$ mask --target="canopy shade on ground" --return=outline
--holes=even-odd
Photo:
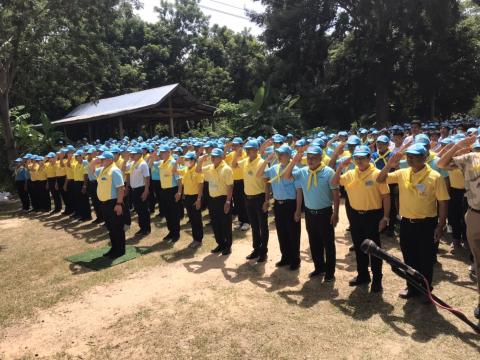
[[[79,129],[79,125],[83,124],[82,128],[88,127],[88,134],[90,139],[100,133],[108,133],[112,135],[117,130],[119,136],[123,137],[126,128],[133,127],[147,126],[152,129],[154,123],[169,120],[170,134],[174,137],[175,129],[174,121],[181,120],[195,120],[212,117],[215,110],[214,107],[203,104],[186,90],[178,84],[174,84],[161,87],[145,90],[83,104],[77,107],[62,119],[51,122],[55,127],[63,126],[65,132],[72,127]],[[77,136],[79,131],[74,131]]]

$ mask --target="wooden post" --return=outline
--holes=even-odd
[[[92,131],[92,124],[90,121],[88,124],[88,131],[89,141],[91,144],[93,140],[91,139],[93,138]]]
[[[119,129],[120,138],[123,139],[124,135],[123,121],[121,117],[120,117],[118,121]]]
[[[168,99],[169,110],[170,126],[170,131],[171,137],[174,137],[174,130],[173,113],[172,103],[171,94]]]

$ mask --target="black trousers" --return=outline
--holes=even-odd
[[[50,194],[53,199],[54,203],[54,210],[59,212],[62,208],[62,202],[60,192],[55,188],[56,182],[56,177],[52,177],[54,178],[48,178],[48,185]]]
[[[395,228],[395,224],[397,223],[398,208],[396,202],[397,202],[398,194],[398,184],[391,184],[389,185],[390,191],[390,198],[391,204],[390,213],[389,215],[390,219],[388,227],[388,230],[393,232]]]
[[[144,186],[135,188],[132,189],[132,198],[135,210],[138,215],[138,221],[141,232],[142,231],[150,232],[151,230],[149,203],[148,197],[144,202],[141,198],[142,193],[145,191],[145,187]]]
[[[334,229],[331,223],[331,217],[333,212],[332,208],[326,208],[318,210],[313,210],[306,208],[305,213],[306,227],[308,235],[312,259],[316,270],[325,272],[327,277],[331,277],[335,274],[336,256],[336,249],[334,239]]]
[[[275,200],[273,210],[274,208],[275,222],[281,255],[282,256],[281,260],[286,262],[292,265],[296,265],[300,263],[300,248],[301,226],[301,221],[295,222],[294,218],[294,214],[296,210],[296,200],[289,200],[279,201]]]
[[[124,221],[125,225],[131,226],[131,210],[133,206],[132,201],[132,190],[129,185],[125,184],[124,183],[125,189],[128,189],[128,194],[127,192],[125,196],[124,194],[124,199],[123,201],[126,211],[123,212]]]
[[[151,182],[154,194],[156,204],[158,204],[159,214],[160,216],[164,216],[161,205],[161,187],[160,180],[151,180]]]
[[[43,180],[39,181],[34,182],[36,186],[36,191],[38,195],[38,209],[42,211],[50,211],[51,209],[51,203],[49,191],[47,189],[47,180]]]
[[[73,214],[75,210],[74,193],[74,180],[70,179],[68,179],[67,186],[65,193],[65,210],[64,210],[66,214]]]
[[[104,221],[104,217],[103,217],[101,209],[100,200],[98,199],[97,190],[98,185],[97,181],[89,181],[88,184],[88,194],[91,200],[97,220],[101,222],[102,221]]]
[[[425,276],[431,286],[433,275],[433,268],[436,248],[434,240],[434,231],[438,223],[437,218],[430,218],[417,222],[411,222],[409,219],[403,218],[400,224],[400,246],[405,263],[418,271]],[[418,291],[407,283],[409,290],[415,293]]]
[[[208,207],[208,203],[210,198],[209,191],[209,185],[207,181],[204,181],[203,189],[202,204],[202,210],[206,210]]]
[[[448,213],[448,221],[452,228],[452,235],[453,239],[467,241],[466,231],[465,216],[468,207],[465,196],[465,190],[463,189],[450,188],[449,193],[450,193],[450,197]]]
[[[209,202],[209,210],[211,217],[211,221],[215,239],[218,245],[225,249],[231,248],[232,244],[232,217],[231,210],[226,215],[224,211],[224,207],[227,197],[225,196],[219,196],[217,197],[210,197]]]
[[[249,218],[246,207],[244,187],[244,180],[234,180],[233,191],[232,195],[233,201],[233,206],[232,213],[238,217],[238,221],[243,224],[244,223],[249,223]]]
[[[245,202],[247,213],[251,227],[252,232],[253,248],[258,254],[262,255],[266,255],[268,251],[269,230],[268,227],[268,212],[264,212],[262,207],[265,200],[265,194],[263,193],[253,196],[249,196],[245,195]]]
[[[36,192],[35,185],[35,181],[28,180],[27,183],[27,192],[28,192],[31,204],[33,210],[38,210],[38,196]]]
[[[117,199],[112,199],[101,203],[101,211],[104,216],[107,228],[109,232],[109,236],[111,243],[111,250],[112,254],[117,255],[123,255],[125,252],[125,242],[124,219],[125,219],[123,215],[118,216],[114,211],[114,208],[116,204]],[[123,204],[123,213],[129,210]]]
[[[155,196],[155,193],[153,183],[154,182],[150,181],[149,186],[149,191],[148,200],[150,214],[155,212],[155,206],[157,202],[157,200]]]
[[[66,176],[59,176],[61,177],[56,177],[56,179],[58,186],[58,191],[60,195],[62,203],[66,206],[65,193],[64,189],[63,189],[66,178]]]
[[[201,209],[196,210],[195,203],[198,197],[197,195],[184,195],[184,205],[186,209],[188,217],[189,218],[192,231],[192,236],[194,241],[202,242],[204,233],[203,232],[203,225],[202,218]]]
[[[83,193],[83,187],[84,181],[74,181],[74,199],[75,205],[74,203],[75,214],[79,216],[82,219],[87,220],[91,220],[91,210],[87,188]]]
[[[30,198],[28,192],[28,182],[24,181],[15,181],[15,185],[20,199],[22,204],[22,209],[25,210],[29,210],[30,206]]]
[[[175,195],[178,191],[178,187],[171,187],[173,188],[162,189],[161,194],[161,199],[162,207],[165,217],[167,225],[168,231],[168,236],[174,239],[178,239],[180,236],[180,229],[179,204],[175,200]]]
[[[352,212],[352,208],[349,201],[348,195],[345,191],[345,207],[347,218],[349,222],[350,227],[351,226]]]
[[[378,228],[379,223],[383,216],[383,209],[361,212],[352,209],[351,234],[355,250],[357,266],[358,277],[362,279],[370,279],[368,268],[370,262],[374,280],[381,280],[382,276],[382,261],[376,257],[365,254],[360,248],[361,244],[365,239],[369,239],[375,242],[381,248],[380,235]]]

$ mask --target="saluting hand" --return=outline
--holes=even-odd
[[[471,146],[476,140],[476,134],[473,134],[461,140],[457,143],[457,146],[461,148],[466,148]]]
[[[297,152],[293,159],[293,161],[294,163],[298,163],[302,160],[303,156],[303,152],[299,151],[300,152]]]
[[[340,163],[340,167],[343,168],[347,168],[350,164],[352,162],[352,158],[350,157],[347,158]]]

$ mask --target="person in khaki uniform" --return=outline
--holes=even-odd
[[[480,151],[480,144],[476,140],[476,136],[470,136],[451,146],[449,150],[443,154],[438,163],[439,168],[452,169],[457,168],[461,170],[464,176],[466,194],[468,205],[468,209],[465,218],[468,244],[473,255],[477,277],[477,285],[479,296],[478,303],[474,311],[475,318],[480,319]],[[470,153],[470,148],[475,151]]]

